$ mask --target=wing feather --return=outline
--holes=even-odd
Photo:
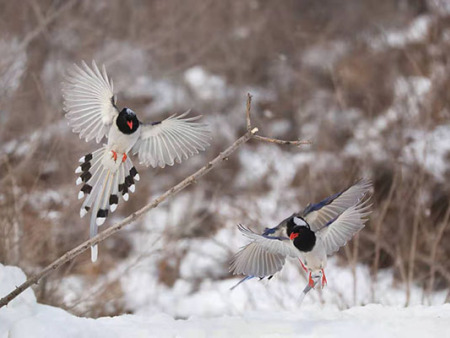
[[[303,216],[310,226],[313,231],[318,231],[324,227],[329,222],[338,216],[347,209],[356,204],[363,199],[372,186],[371,180],[366,179],[362,179],[347,189],[341,192],[331,196],[316,204],[308,206],[303,212]]]
[[[272,253],[262,249],[256,242],[251,242],[241,249],[235,256],[230,266],[230,271],[234,274],[240,274],[257,277],[263,277],[272,275],[281,270],[285,262],[285,256],[278,254]]]
[[[66,81],[63,85],[64,109],[66,112],[66,116],[73,131],[80,134],[80,138],[84,138],[88,141],[95,139],[97,143],[105,136],[114,118],[118,113],[117,109],[113,103],[115,99],[113,88],[113,82],[109,79],[104,65],[101,72],[93,60],[92,67],[90,67],[83,61],[81,66],[75,65],[68,70],[68,75]]]
[[[369,198],[360,201],[343,212],[334,220],[330,221],[323,229],[317,232],[317,234],[323,242],[328,256],[339,250],[339,248],[343,246],[358,232],[364,227],[367,220],[367,216],[371,213],[370,208],[372,204],[368,204]]]
[[[299,251],[292,245],[290,240],[286,237],[275,237],[260,235],[247,228],[240,224],[238,228],[242,233],[242,234],[255,242],[263,249],[271,253],[280,254],[284,256],[299,257]]]
[[[250,243],[245,246],[236,254],[231,263],[230,270],[234,274],[243,274],[252,277],[263,277],[270,276],[281,270],[285,262],[286,256],[298,257],[302,254],[293,246],[291,241],[286,236],[286,227],[280,225],[274,228],[266,229],[264,233],[260,235],[247,228],[242,225],[238,225],[238,229],[242,232],[242,234],[252,240]]]
[[[171,166],[182,161],[199,152],[199,150],[204,150],[209,144],[210,133],[206,125],[202,123],[196,122],[200,117],[186,117],[189,112],[185,112],[179,116],[173,115],[163,121],[151,124],[143,124],[139,140],[133,148],[133,153],[138,154],[140,162],[145,165],[154,167],[159,166],[163,168],[166,164]]]

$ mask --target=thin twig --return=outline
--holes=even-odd
[[[430,301],[431,294],[433,290],[435,281],[436,261],[437,252],[439,244],[447,227],[449,223],[450,215],[450,206],[448,206],[443,220],[438,227],[438,229],[433,242],[430,254],[430,259],[429,257],[431,263],[430,268],[430,277],[427,292],[428,301]]]
[[[425,171],[421,167],[419,174],[418,182],[416,191],[418,191],[416,195],[416,206],[415,213],[413,221],[413,226],[411,238],[411,245],[409,254],[408,267],[407,281],[406,290],[406,299],[405,306],[409,306],[411,295],[411,286],[413,281],[416,256],[419,226],[421,217],[421,206],[420,191],[423,185],[424,180],[425,176]]]
[[[6,305],[33,284],[37,284],[40,279],[46,276],[58,268],[65,263],[73,259],[91,247],[103,241],[127,225],[139,219],[148,212],[170,197],[175,195],[188,186],[193,183],[206,174],[225,160],[242,145],[257,135],[254,134],[258,131],[258,127],[249,130],[224,151],[193,174],[171,188],[148,204],[119,222],[79,245],[73,249],[67,252],[46,267],[38,273],[30,278],[10,293],[0,300],[0,308]],[[247,116],[250,116],[250,107],[251,95],[247,96]],[[279,144],[291,144],[286,141],[277,140]]]
[[[253,138],[260,141],[278,144],[283,145],[293,145],[297,146],[306,145],[310,145],[312,142],[309,140],[297,140],[293,141],[287,140],[281,140],[267,137],[256,135],[255,134]]]
[[[20,48],[23,50],[36,38],[44,31],[46,30],[48,26],[58,18],[64,12],[72,7],[78,0],[71,0],[66,2],[53,12],[41,20],[39,20],[38,26],[32,31],[25,36],[21,43]]]
[[[251,103],[252,97],[250,93],[248,93],[247,96],[246,113],[246,117],[247,131],[250,131],[251,129],[251,118],[250,114],[251,112]]]

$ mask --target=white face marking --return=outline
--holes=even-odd
[[[294,223],[298,226],[306,226],[306,222],[302,219],[298,217],[294,217],[293,219]]]

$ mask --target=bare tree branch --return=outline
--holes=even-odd
[[[53,12],[45,17],[38,18],[39,24],[36,28],[25,36],[21,43],[21,50],[25,49],[29,44],[43,32],[45,31],[50,24],[54,21],[64,12],[72,7],[76,2],[76,0],[71,0],[66,2]]]
[[[262,136],[256,135],[254,135],[253,138],[259,141],[267,142],[272,143],[284,145],[296,145],[294,146],[308,145],[312,143],[310,140],[297,140],[293,141],[276,139]]]
[[[251,103],[252,97],[250,93],[248,93],[247,96],[246,113],[246,119],[247,127],[247,131],[250,131],[251,129],[251,118],[250,114],[251,110]]]
[[[65,263],[73,259],[91,247],[101,242],[132,222],[137,220],[171,196],[175,195],[188,186],[196,181],[214,168],[218,166],[242,145],[253,138],[264,141],[271,140],[270,142],[280,144],[293,144],[297,145],[310,143],[307,141],[285,141],[256,136],[255,134],[259,128],[252,128],[250,119],[251,101],[251,95],[248,93],[247,100],[246,110],[247,126],[247,132],[238,139],[229,147],[193,174],[171,188],[148,204],[119,222],[67,252],[35,275],[30,278],[10,293],[0,300],[0,308],[6,305],[33,284],[37,284],[39,280],[58,268]]]

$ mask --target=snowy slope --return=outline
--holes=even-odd
[[[416,306],[408,308],[394,307],[373,304],[362,307],[356,307],[343,311],[330,307],[322,307],[318,305],[310,305],[287,311],[252,311],[239,316],[225,316],[208,318],[192,317],[186,320],[177,320],[167,314],[137,315],[126,315],[93,319],[76,317],[61,309],[37,303],[32,290],[28,290],[4,308],[0,309],[0,338],[39,337],[344,337],[434,337],[444,335],[450,331],[450,304],[430,307]],[[0,265],[0,296],[3,296],[17,285],[25,280],[25,275],[19,268]]]

